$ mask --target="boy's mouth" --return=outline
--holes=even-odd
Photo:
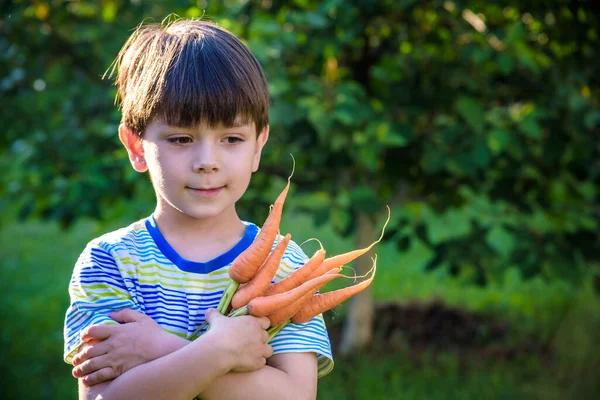
[[[191,191],[193,193],[200,196],[205,197],[213,197],[219,194],[224,187],[225,186],[220,186],[222,187],[201,188],[196,188],[188,187]]]

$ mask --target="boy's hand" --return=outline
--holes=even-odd
[[[152,318],[130,309],[124,309],[110,314],[110,318],[122,324],[118,325],[108,325],[102,324],[90,326],[81,332],[81,338],[85,343],[73,359],[73,376],[77,378],[83,378],[83,382],[86,386],[90,386],[113,379],[136,366],[153,360],[159,356],[155,351],[159,346],[160,337],[167,334]]]
[[[261,318],[250,316],[240,316],[231,318],[221,315],[216,309],[209,309],[206,313],[206,320],[210,325],[210,329],[207,333],[217,338],[224,347],[224,356],[227,357],[231,366],[231,371],[239,372],[252,371],[261,368],[266,365],[266,360],[273,354],[273,350],[271,346],[266,344],[269,338],[267,330],[270,324],[269,319],[265,317]]]

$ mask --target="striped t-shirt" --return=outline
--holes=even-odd
[[[183,259],[167,242],[157,227],[154,218],[150,216],[127,227],[104,235],[90,242],[78,259],[69,285],[70,305],[66,313],[64,329],[64,360],[69,364],[81,345],[80,332],[89,325],[117,323],[108,316],[111,312],[127,308],[146,314],[155,320],[164,330],[189,340],[196,329],[205,321],[204,315],[207,308],[217,308],[220,298],[229,281],[228,269],[234,259],[253,242],[259,229],[255,224],[247,223],[245,236],[230,250],[213,260],[203,263]],[[305,324],[288,324],[270,343],[275,354],[289,352],[315,352],[318,358],[318,376],[322,377],[332,370],[333,362],[329,339],[323,319],[320,315]],[[281,279],[300,266],[308,259],[297,243],[290,241],[274,281]]]

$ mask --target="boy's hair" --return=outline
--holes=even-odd
[[[221,125],[232,126],[238,122],[246,123],[254,122],[258,133],[268,124],[269,98],[266,77],[259,63],[249,50],[235,35],[213,23],[199,20],[178,20],[171,23],[140,25],[124,45],[113,65],[112,72],[117,71],[116,81],[122,114],[122,122],[135,133],[142,136],[149,123],[157,119],[172,126],[192,127],[204,122],[213,127]]]

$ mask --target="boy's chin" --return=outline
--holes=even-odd
[[[186,217],[192,220],[208,220],[218,218],[224,216],[225,210],[221,208],[214,207],[202,207],[201,209],[191,208],[180,210],[181,213]]]

